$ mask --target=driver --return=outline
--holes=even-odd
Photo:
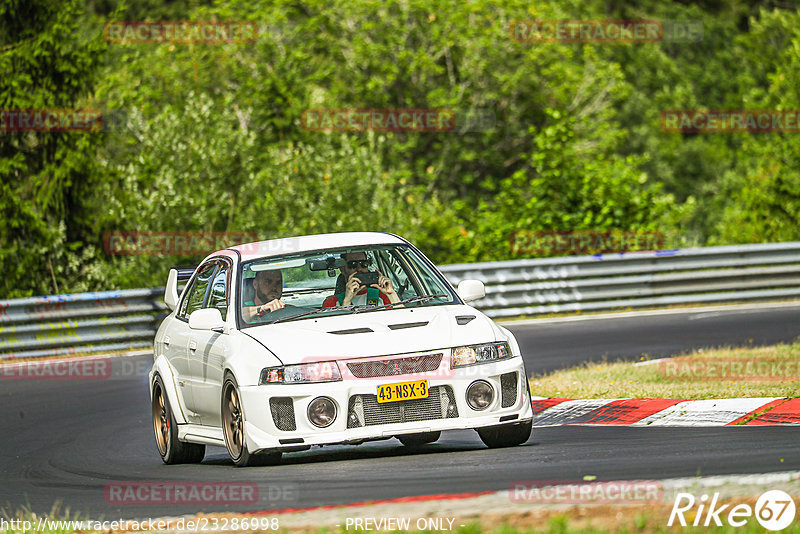
[[[282,300],[283,283],[281,270],[277,269],[269,270],[257,271],[253,280],[254,297],[252,301],[245,301],[242,311],[242,315],[245,320],[252,323],[256,318],[283,308],[286,306]]]
[[[374,305],[395,303],[400,300],[394,288],[391,280],[378,271],[378,284],[372,284],[369,288],[361,284],[360,280],[356,278],[356,274],[369,272],[371,261],[364,252],[353,252],[344,254],[345,265],[341,269],[340,279],[345,281],[343,291],[337,282],[336,294],[327,297],[323,303],[323,308],[339,305],[347,306],[353,304],[357,305],[370,304]],[[373,296],[370,288],[377,290],[377,295]],[[378,297],[381,302],[377,302]]]

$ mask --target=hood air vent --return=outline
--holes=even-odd
[[[456,316],[457,324],[460,325],[465,325],[477,317],[473,315],[463,315],[461,316]]]
[[[428,321],[422,322],[404,323],[389,325],[389,329],[396,330],[410,328],[422,327],[428,325]]]
[[[328,333],[332,334],[343,335],[350,334],[367,333],[374,332],[371,328],[363,327],[362,328],[344,329],[346,330],[329,331]]]

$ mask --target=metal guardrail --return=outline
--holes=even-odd
[[[800,242],[778,243],[712,247],[507,261],[501,262],[448,265],[441,269],[453,284],[471,278],[482,280],[486,285],[487,296],[476,303],[483,312],[494,318],[576,311],[589,311],[719,302],[770,300],[800,297]]]
[[[474,303],[477,307],[494,318],[576,311],[590,311],[686,304],[787,299],[800,297],[800,242],[778,243],[521,260],[441,266],[441,270],[455,286],[463,279],[475,278],[486,283],[486,297]],[[163,301],[163,288],[50,296],[0,301],[0,359],[38,357],[149,348],[158,324],[167,311]]]
[[[121,351],[152,347],[154,334],[159,322],[166,314],[162,289],[137,289],[131,290],[57,295],[0,301],[0,359],[63,356],[85,353]]]

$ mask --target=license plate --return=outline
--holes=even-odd
[[[419,381],[407,382],[379,385],[377,389],[377,403],[383,403],[407,400],[427,398],[429,395],[428,380],[421,380]]]

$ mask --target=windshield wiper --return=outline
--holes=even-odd
[[[408,299],[402,300],[394,304],[401,304],[419,302],[423,302],[431,299],[438,298],[449,297],[449,295],[440,293],[440,294],[427,295],[411,297]]]
[[[363,311],[370,311],[388,308],[399,305],[420,302],[424,302],[436,298],[449,297],[449,295],[443,294],[436,294],[432,295],[417,296],[395,302],[394,303],[384,304],[380,306],[372,306],[364,305],[358,306],[354,313],[359,313]]]
[[[350,311],[355,310],[361,306],[358,305],[349,305],[345,306],[336,306],[312,310],[289,316],[279,318],[264,324],[274,324],[288,320],[295,319],[314,314],[319,313],[326,313],[332,311]]]

